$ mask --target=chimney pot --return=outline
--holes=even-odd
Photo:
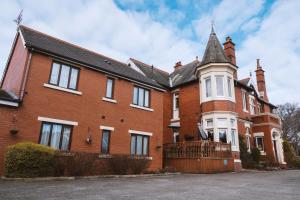
[[[180,68],[182,66],[181,61],[179,61],[175,63],[174,70],[176,70]]]

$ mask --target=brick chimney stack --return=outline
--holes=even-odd
[[[227,36],[229,37],[226,37],[226,41],[227,42],[223,43],[224,49],[226,55],[230,60],[230,62],[234,65],[236,65],[235,47],[235,45],[232,41],[231,37]]]
[[[264,100],[268,102],[268,98],[267,96],[265,80],[264,71],[260,65],[260,61],[261,60],[257,59],[257,67],[255,73],[256,71],[256,77],[258,90],[260,97],[264,99]]]
[[[177,61],[179,62],[175,63],[174,70],[175,71],[181,68],[182,66],[181,61]]]

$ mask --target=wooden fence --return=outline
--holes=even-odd
[[[203,141],[194,141],[192,142],[184,142],[168,144],[164,144],[164,166],[175,170],[180,172],[189,173],[212,173],[232,171],[234,170],[234,164],[231,151],[231,144],[226,144],[217,142]]]

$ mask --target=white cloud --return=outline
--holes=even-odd
[[[300,69],[299,65],[300,61],[299,53],[300,45],[299,41],[300,37],[299,36],[300,28],[298,20],[300,17],[299,8],[300,10],[300,1],[279,1],[274,4],[269,15],[264,19],[260,25],[260,29],[254,34],[249,35],[243,43],[237,53],[238,60],[241,66],[240,75],[244,76],[249,73],[249,70],[254,70],[256,65],[255,61],[256,57],[261,59],[262,65],[265,70],[267,89],[268,87],[269,96],[272,102],[277,103],[283,103],[288,101],[293,102],[300,102],[300,92],[299,88],[300,84]]]
[[[15,33],[16,28],[12,20],[17,16],[20,9],[24,7],[24,24],[41,31],[125,62],[130,56],[160,67],[170,72],[174,63],[180,60],[184,63],[192,61],[197,54],[201,59],[209,35],[211,20],[215,20],[215,28],[221,42],[224,41],[224,37],[231,34],[248,33],[246,39],[237,45],[237,62],[240,67],[239,74],[241,78],[248,75],[250,70],[254,71],[256,58],[261,58],[263,67],[266,71],[267,84],[270,100],[278,104],[287,101],[300,101],[300,92],[298,88],[300,84],[300,66],[298,68],[300,47],[300,39],[298,35],[300,28],[297,20],[300,16],[300,5],[298,1],[280,1],[275,4],[269,14],[262,19],[259,15],[265,2],[261,0],[253,1],[239,0],[225,0],[204,12],[199,12],[199,17],[184,28],[177,27],[175,21],[183,18],[182,12],[171,10],[162,1],[157,12],[158,18],[153,17],[153,11],[138,12],[130,10],[123,10],[117,7],[113,1],[106,0],[98,1],[86,1],[82,0],[66,1],[53,0],[45,1],[34,0],[30,1],[1,1],[0,14],[0,45],[0,77],[3,71]],[[193,31],[197,36],[196,40],[190,40]],[[186,4],[181,5],[187,10]],[[133,0],[127,0],[127,5]]]

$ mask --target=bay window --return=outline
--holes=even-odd
[[[69,150],[70,146],[71,135],[72,131],[72,126],[67,125],[44,122],[42,123],[40,139],[39,143],[45,145],[49,146],[56,149],[65,150]]]
[[[78,81],[79,73],[79,69],[71,66],[54,62],[53,62],[52,66],[51,73],[49,81],[49,84],[55,85],[60,87],[75,90],[77,90]]]
[[[133,97],[133,104],[136,105],[143,107],[150,107],[150,91],[147,89],[146,89],[139,87],[135,86],[134,88]]]

